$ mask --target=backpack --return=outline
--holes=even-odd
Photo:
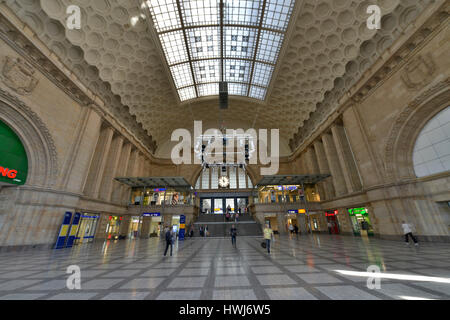
[[[171,242],[172,238],[170,230],[166,232],[165,237],[165,238],[167,242]]]

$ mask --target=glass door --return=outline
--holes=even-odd
[[[84,215],[86,216],[82,216],[80,223],[74,243],[76,244],[92,242],[94,238],[98,217],[96,216],[92,216]]]
[[[205,214],[207,214],[211,213],[211,199],[207,199],[203,198],[202,200],[201,198],[201,212]]]
[[[223,198],[215,198],[214,201],[214,214],[222,214],[224,213],[223,202],[224,204]]]
[[[226,206],[227,210],[229,207],[229,213],[231,214],[235,213],[235,198],[227,198],[226,201]]]

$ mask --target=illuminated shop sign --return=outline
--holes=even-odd
[[[333,210],[335,211],[328,211],[324,214],[327,216],[334,216],[338,214],[338,210]]]
[[[352,216],[367,216],[368,214],[367,209],[365,208],[350,208],[352,209],[348,209],[349,215]]]
[[[98,216],[92,216],[86,215],[82,215],[81,218],[89,218],[96,219],[100,217]]]
[[[277,186],[277,189],[280,191],[284,190],[288,190],[293,191],[291,190],[296,190],[299,188],[296,186]]]
[[[157,188],[152,190],[154,191],[152,192],[159,192],[166,191],[166,188]]]
[[[143,213],[142,216],[147,216],[156,217],[160,216],[160,212],[155,212],[153,213]]]
[[[288,210],[287,212],[291,214],[304,213],[306,213],[306,210],[304,209],[298,209],[294,210]]]
[[[4,123],[0,120],[0,182],[11,184],[20,185],[25,184],[28,173],[28,159],[24,148],[18,136]]]

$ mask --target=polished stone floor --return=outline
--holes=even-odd
[[[11,299],[61,299],[65,300],[159,299],[181,300],[200,299],[240,300],[249,299],[352,299],[378,300],[391,299],[450,299],[450,245],[443,243],[421,243],[419,247],[406,246],[404,242],[331,235],[314,235],[295,238],[277,237],[270,255],[260,246],[261,238],[237,238],[237,249],[233,248],[229,239],[189,239],[176,245],[173,256],[162,257],[164,243],[158,239],[121,241],[80,245],[70,249],[0,253],[0,300]],[[67,279],[70,275],[66,272],[69,265],[79,265],[81,273],[81,289],[69,290],[66,285]],[[378,265],[382,276],[379,288],[369,289],[367,285],[368,274],[360,274],[352,272],[366,272],[369,265]]]

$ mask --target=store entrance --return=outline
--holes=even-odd
[[[352,223],[353,231],[354,235],[363,236],[373,236],[374,234],[371,222],[368,213],[368,209],[366,208],[350,208],[349,210],[348,208],[349,215]]]
[[[109,216],[109,221],[107,225],[106,232],[107,236],[106,237],[107,240],[113,239],[114,240],[119,238],[119,234],[120,224],[122,220],[122,217],[116,216]]]
[[[142,226],[142,221],[139,216],[132,216],[130,222],[128,234],[128,238],[131,239],[137,239],[139,236],[140,230],[141,224]]]
[[[339,234],[340,230],[339,231],[339,226],[338,221],[336,216],[337,214],[337,210],[333,210],[335,211],[326,211],[325,216],[326,214],[328,231],[332,234]]]
[[[78,229],[77,234],[75,238],[74,244],[88,243],[93,241],[98,220],[99,216],[95,215],[87,214],[82,214]]]

